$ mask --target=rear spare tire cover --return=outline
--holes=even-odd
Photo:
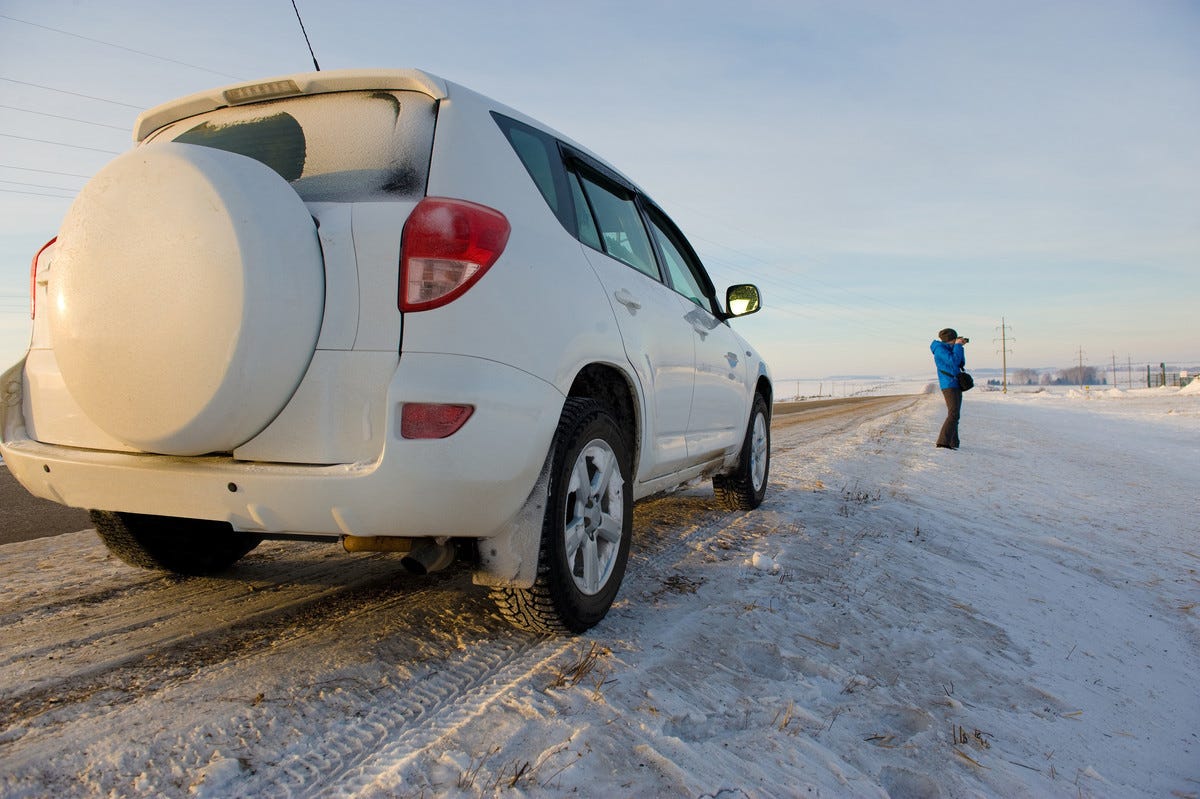
[[[149,452],[184,455],[231,451],[263,430],[283,408],[299,385],[314,351],[324,308],[324,269],[315,223],[297,194],[279,175],[254,159],[201,146],[165,143],[142,146],[117,158],[89,181],[66,215],[49,278],[49,315],[53,346],[65,385],[84,413],[105,432],[130,445]]]

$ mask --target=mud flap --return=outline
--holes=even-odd
[[[545,513],[549,497],[549,486],[555,448],[552,444],[533,488],[520,509],[495,536],[478,540],[480,567],[473,574],[473,583],[492,588],[531,588],[536,580],[541,538]]]
[[[20,361],[0,374],[0,442],[17,440],[26,437],[25,423],[22,406],[24,393],[23,379],[25,359],[23,356]]]

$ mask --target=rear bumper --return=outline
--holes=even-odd
[[[489,537],[499,532],[527,498],[546,457],[563,403],[563,395],[550,384],[524,372],[493,361],[460,356],[405,353],[388,387],[386,433],[382,452],[375,461],[327,466],[250,462],[212,456],[189,458],[93,450],[41,443],[28,436],[22,410],[23,361],[0,377],[0,452],[13,475],[34,495],[75,507],[227,521],[242,531],[321,535]],[[469,422],[453,436],[438,440],[406,440],[399,436],[399,408],[406,401],[467,403],[477,407]]]

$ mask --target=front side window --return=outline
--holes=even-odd
[[[413,199],[424,196],[432,147],[435,116],[433,99],[419,93],[398,91],[357,91],[314,95],[222,108],[170,124],[151,139],[199,145],[244,155],[266,164],[291,184],[303,200],[310,201],[340,201],[374,199]]]
[[[625,192],[608,188],[585,174],[581,174],[580,181],[594,215],[604,252],[657,280],[661,279],[650,241],[633,196]]]
[[[656,209],[649,209],[650,229],[666,263],[667,275],[670,279],[672,288],[708,312],[715,314],[707,286],[708,281],[704,280],[702,267],[676,228]]]

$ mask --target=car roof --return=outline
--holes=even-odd
[[[134,127],[134,143],[140,143],[156,130],[173,122],[217,109],[263,100],[335,92],[365,90],[396,90],[421,92],[438,101],[448,96],[447,83],[439,77],[419,70],[348,69],[286,75],[268,79],[245,82],[208,90],[170,101],[147,110],[139,115]]]

